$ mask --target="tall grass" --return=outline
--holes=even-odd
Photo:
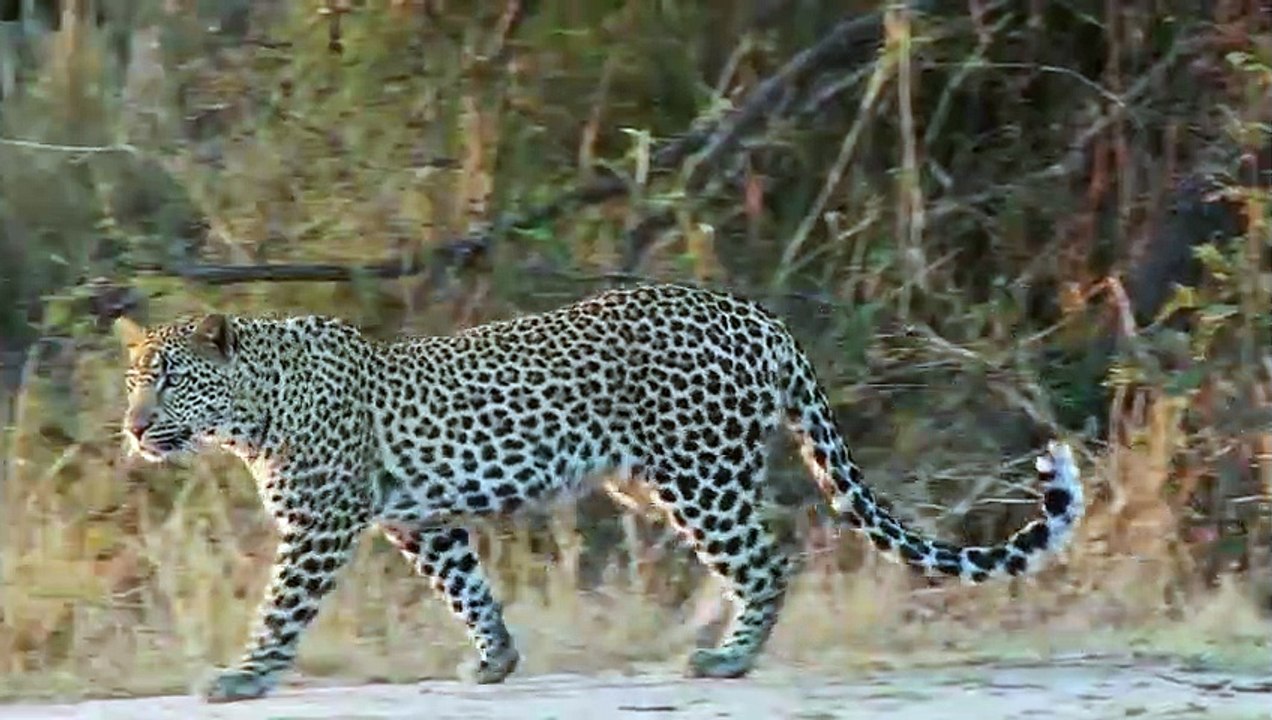
[[[870,481],[930,530],[971,542],[997,538],[1033,510],[1027,461],[1041,436],[1064,433],[1078,443],[1092,508],[1071,554],[1037,578],[988,588],[931,587],[876,559],[853,537],[834,537],[807,506],[812,484],[786,451],[777,466],[775,512],[805,563],[765,661],[851,668],[964,657],[1140,649],[1255,662],[1267,656],[1268,538],[1268,379],[1266,194],[1254,183],[1236,199],[1248,220],[1242,237],[1200,251],[1208,273],[1146,325],[1138,321],[1099,261],[1107,237],[1145,239],[1164,210],[1166,191],[1151,178],[1197,145],[1149,152],[1132,107],[1043,87],[1046,113],[1024,108],[987,130],[971,110],[1029,74],[1009,62],[1030,24],[989,26],[986,17],[889,15],[880,61],[863,73],[858,92],[797,128],[771,128],[739,175],[687,198],[678,178],[647,178],[648,136],[663,136],[769,72],[829,18],[867,3],[806,9],[771,32],[753,28],[737,48],[719,48],[718,28],[746,28],[745,13],[677,3],[550,3],[507,32],[501,2],[429,15],[419,3],[373,2],[340,16],[337,54],[330,23],[310,2],[255,9],[256,42],[207,36],[192,3],[139,3],[126,20],[132,54],[115,53],[119,24],[103,30],[69,12],[23,72],[21,91],[0,103],[0,135],[36,144],[0,145],[0,250],[25,269],[13,299],[36,296],[43,312],[5,423],[0,534],[0,694],[106,694],[180,690],[237,653],[267,573],[274,540],[245,470],[225,457],[205,457],[181,468],[134,465],[121,454],[122,352],[85,314],[81,274],[129,280],[150,298],[142,313],[158,318],[205,309],[338,313],[377,332],[436,332],[576,298],[623,255],[623,232],[652,208],[675,207],[679,222],[645,254],[642,275],[777,289],[768,300],[806,340]],[[531,671],[676,664],[696,638],[694,622],[716,619],[715,588],[655,516],[620,520],[604,498],[482,530],[483,547]],[[448,675],[469,649],[461,629],[382,540],[369,534],[301,650],[302,674],[401,680]],[[358,261],[422,251],[504,212],[550,197],[603,160],[644,183],[641,200],[585,208],[556,223],[513,233],[479,271],[438,290],[424,280],[202,287],[157,274],[120,278],[121,268],[168,262]],[[1209,18],[1243,57],[1196,53],[1226,83],[1221,123],[1189,104],[1172,123],[1199,122],[1242,148],[1266,141],[1267,29],[1223,4]],[[1070,62],[1110,94],[1128,93],[1163,28],[1115,4],[1098,4],[1078,29],[1109,49],[1102,66],[1075,50]],[[1101,381],[1054,359],[1092,343],[1111,308],[1124,352],[1109,373],[1108,443],[1065,418]],[[1037,189],[1010,181],[1038,170],[1026,140],[1062,156],[1095,113],[1104,119],[1086,171]],[[994,209],[955,207],[942,188],[949,172],[970,174]],[[1165,314],[1188,310],[1196,322],[1176,332]],[[986,149],[984,132],[1023,133]],[[1073,18],[1036,18],[1067,33]]]

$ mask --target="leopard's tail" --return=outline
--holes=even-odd
[[[989,546],[961,546],[928,538],[905,526],[878,503],[873,492],[863,483],[862,474],[847,450],[825,396],[805,355],[796,349],[787,368],[785,395],[787,426],[800,443],[803,456],[836,513],[852,528],[868,537],[875,547],[887,556],[929,576],[956,576],[965,582],[979,583],[995,577],[1022,575],[1036,570],[1071,541],[1084,508],[1083,490],[1078,469],[1067,444],[1051,442],[1046,453],[1036,459],[1036,471],[1042,486],[1041,515],[998,544]]]

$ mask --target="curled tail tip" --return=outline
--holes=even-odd
[[[1041,502],[1043,515],[1015,532],[1007,540],[988,548],[964,549],[960,554],[962,564],[960,575],[965,583],[977,584],[995,578],[1032,574],[1047,564],[1049,559],[1067,547],[1076,535],[1076,529],[1085,510],[1081,476],[1070,446],[1063,441],[1053,440],[1035,460],[1035,466],[1044,488]]]
[[[1046,481],[1048,487],[1067,491],[1070,496],[1067,504],[1072,504],[1075,515],[1081,514],[1083,503],[1081,475],[1073,456],[1072,448],[1063,441],[1054,440],[1049,442],[1045,453],[1038,456],[1035,461],[1035,469]],[[1051,509],[1050,503],[1044,503],[1044,507]]]
[[[1072,450],[1067,442],[1053,440],[1048,443],[1045,454],[1039,455],[1035,462],[1035,466],[1038,472],[1050,474],[1054,473],[1077,474],[1077,469],[1074,463]]]
[[[930,577],[954,575],[971,584],[978,584],[993,578],[1034,573],[1046,564],[1047,560],[1068,545],[1076,534],[1076,527],[1084,513],[1084,499],[1080,473],[1069,444],[1053,440],[1035,459],[1035,467],[1043,484],[1042,515],[1014,533],[1005,541],[986,547],[963,547],[931,540],[903,528],[885,513],[863,513],[847,494],[835,498],[831,503],[835,510],[851,518],[858,518],[853,527],[870,536],[876,547],[891,559],[902,562]]]

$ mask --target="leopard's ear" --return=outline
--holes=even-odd
[[[235,335],[230,320],[223,314],[210,314],[200,321],[192,338],[193,347],[200,355],[217,362],[228,362],[232,356],[235,348]]]
[[[120,316],[114,321],[113,326],[115,333],[125,348],[131,351],[144,341],[146,334],[145,328],[133,320],[125,316]]]

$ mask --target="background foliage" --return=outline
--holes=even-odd
[[[1073,557],[1028,594],[1028,613],[1078,613],[1088,625],[1128,627],[1182,615],[1226,576],[1253,607],[1269,607],[1270,299],[1268,201],[1272,99],[1272,21],[1253,0],[910,3],[912,8],[843,0],[517,2],[80,0],[0,3],[0,420],[5,429],[0,575],[0,665],[17,692],[55,686],[172,684],[236,651],[273,543],[243,469],[214,457],[186,469],[138,467],[120,457],[121,357],[106,322],[120,312],[157,320],[196,310],[316,312],[348,316],[374,333],[436,332],[553,306],[605,286],[647,277],[721,286],[760,299],[788,320],[814,358],[869,479],[927,527],[965,542],[996,539],[1031,511],[1027,460],[1044,438],[1066,434],[1081,443],[1094,508]],[[598,498],[572,511],[499,525],[486,534],[505,593],[528,617],[597,618],[621,605],[626,623],[603,623],[618,661],[665,654],[677,636],[654,632],[702,579],[654,517],[626,521]],[[409,624],[447,662],[463,650],[460,633],[377,541],[328,613],[304,669],[325,673],[369,667],[366,657],[335,649],[358,637],[373,657],[420,652],[387,628]],[[855,539],[828,536],[803,471],[781,462],[774,501],[810,562],[808,593],[844,598],[885,629],[931,606],[911,580],[865,563]],[[896,601],[864,600],[851,578],[868,572],[890,577]],[[940,595],[941,616],[958,619],[962,590]],[[1061,599],[1079,595],[1090,602],[1061,611]],[[561,640],[538,618],[533,632]]]

